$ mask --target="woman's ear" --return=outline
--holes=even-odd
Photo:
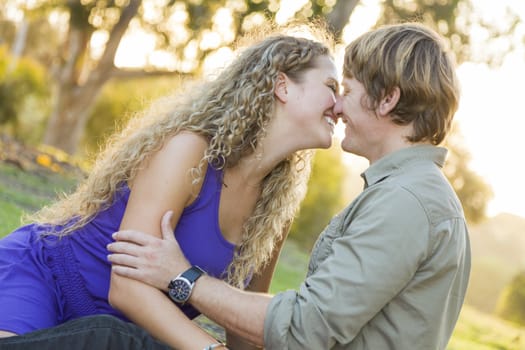
[[[399,101],[400,97],[400,91],[399,87],[396,86],[385,96],[382,99],[378,107],[378,111],[379,115],[384,116],[388,115],[396,106]]]
[[[280,72],[277,77],[274,89],[274,93],[277,98],[278,99],[285,104],[288,100],[288,83],[289,79],[288,78],[284,73]]]

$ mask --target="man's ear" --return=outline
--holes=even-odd
[[[385,96],[382,99],[378,107],[378,111],[379,115],[384,116],[388,115],[396,106],[399,101],[400,97],[400,91],[399,87],[396,86]]]
[[[285,103],[288,101],[288,78],[284,73],[280,72],[277,77],[275,84],[274,91],[275,96],[282,102]]]

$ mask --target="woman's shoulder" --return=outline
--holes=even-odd
[[[177,145],[184,144],[188,146],[194,147],[199,150],[205,150],[208,146],[208,140],[203,136],[191,131],[184,130],[179,132],[171,137],[167,140],[167,145],[173,144]]]
[[[198,162],[203,157],[208,145],[206,138],[193,132],[187,131],[182,131],[168,138],[159,152],[166,154],[174,159],[181,161],[185,159],[191,163]]]

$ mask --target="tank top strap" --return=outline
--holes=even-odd
[[[214,168],[211,164],[208,164],[204,179],[199,193],[196,199],[189,205],[184,210],[186,213],[191,212],[197,209],[207,205],[212,201],[219,201],[223,182],[223,170]]]

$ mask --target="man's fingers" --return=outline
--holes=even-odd
[[[125,254],[112,253],[114,254],[108,254],[107,259],[115,266],[117,265],[126,266],[134,269],[138,268],[138,260],[136,257]]]
[[[155,238],[154,236],[139,231],[129,230],[123,230],[113,233],[112,238],[118,241],[128,241],[143,246],[148,244],[151,240]]]
[[[131,267],[120,265],[113,265],[112,268],[112,272],[117,274],[118,275],[134,279],[140,280],[142,276],[142,275],[139,270],[136,269]]]
[[[174,232],[173,234],[174,228],[172,227],[171,220],[173,215],[173,211],[167,211],[163,216],[161,221],[161,225],[162,235],[165,240],[174,240]]]
[[[136,244],[125,241],[118,241],[108,244],[106,247],[108,250],[114,253],[125,254],[132,256],[137,256],[140,254],[139,251],[141,247],[141,246],[136,245]]]

